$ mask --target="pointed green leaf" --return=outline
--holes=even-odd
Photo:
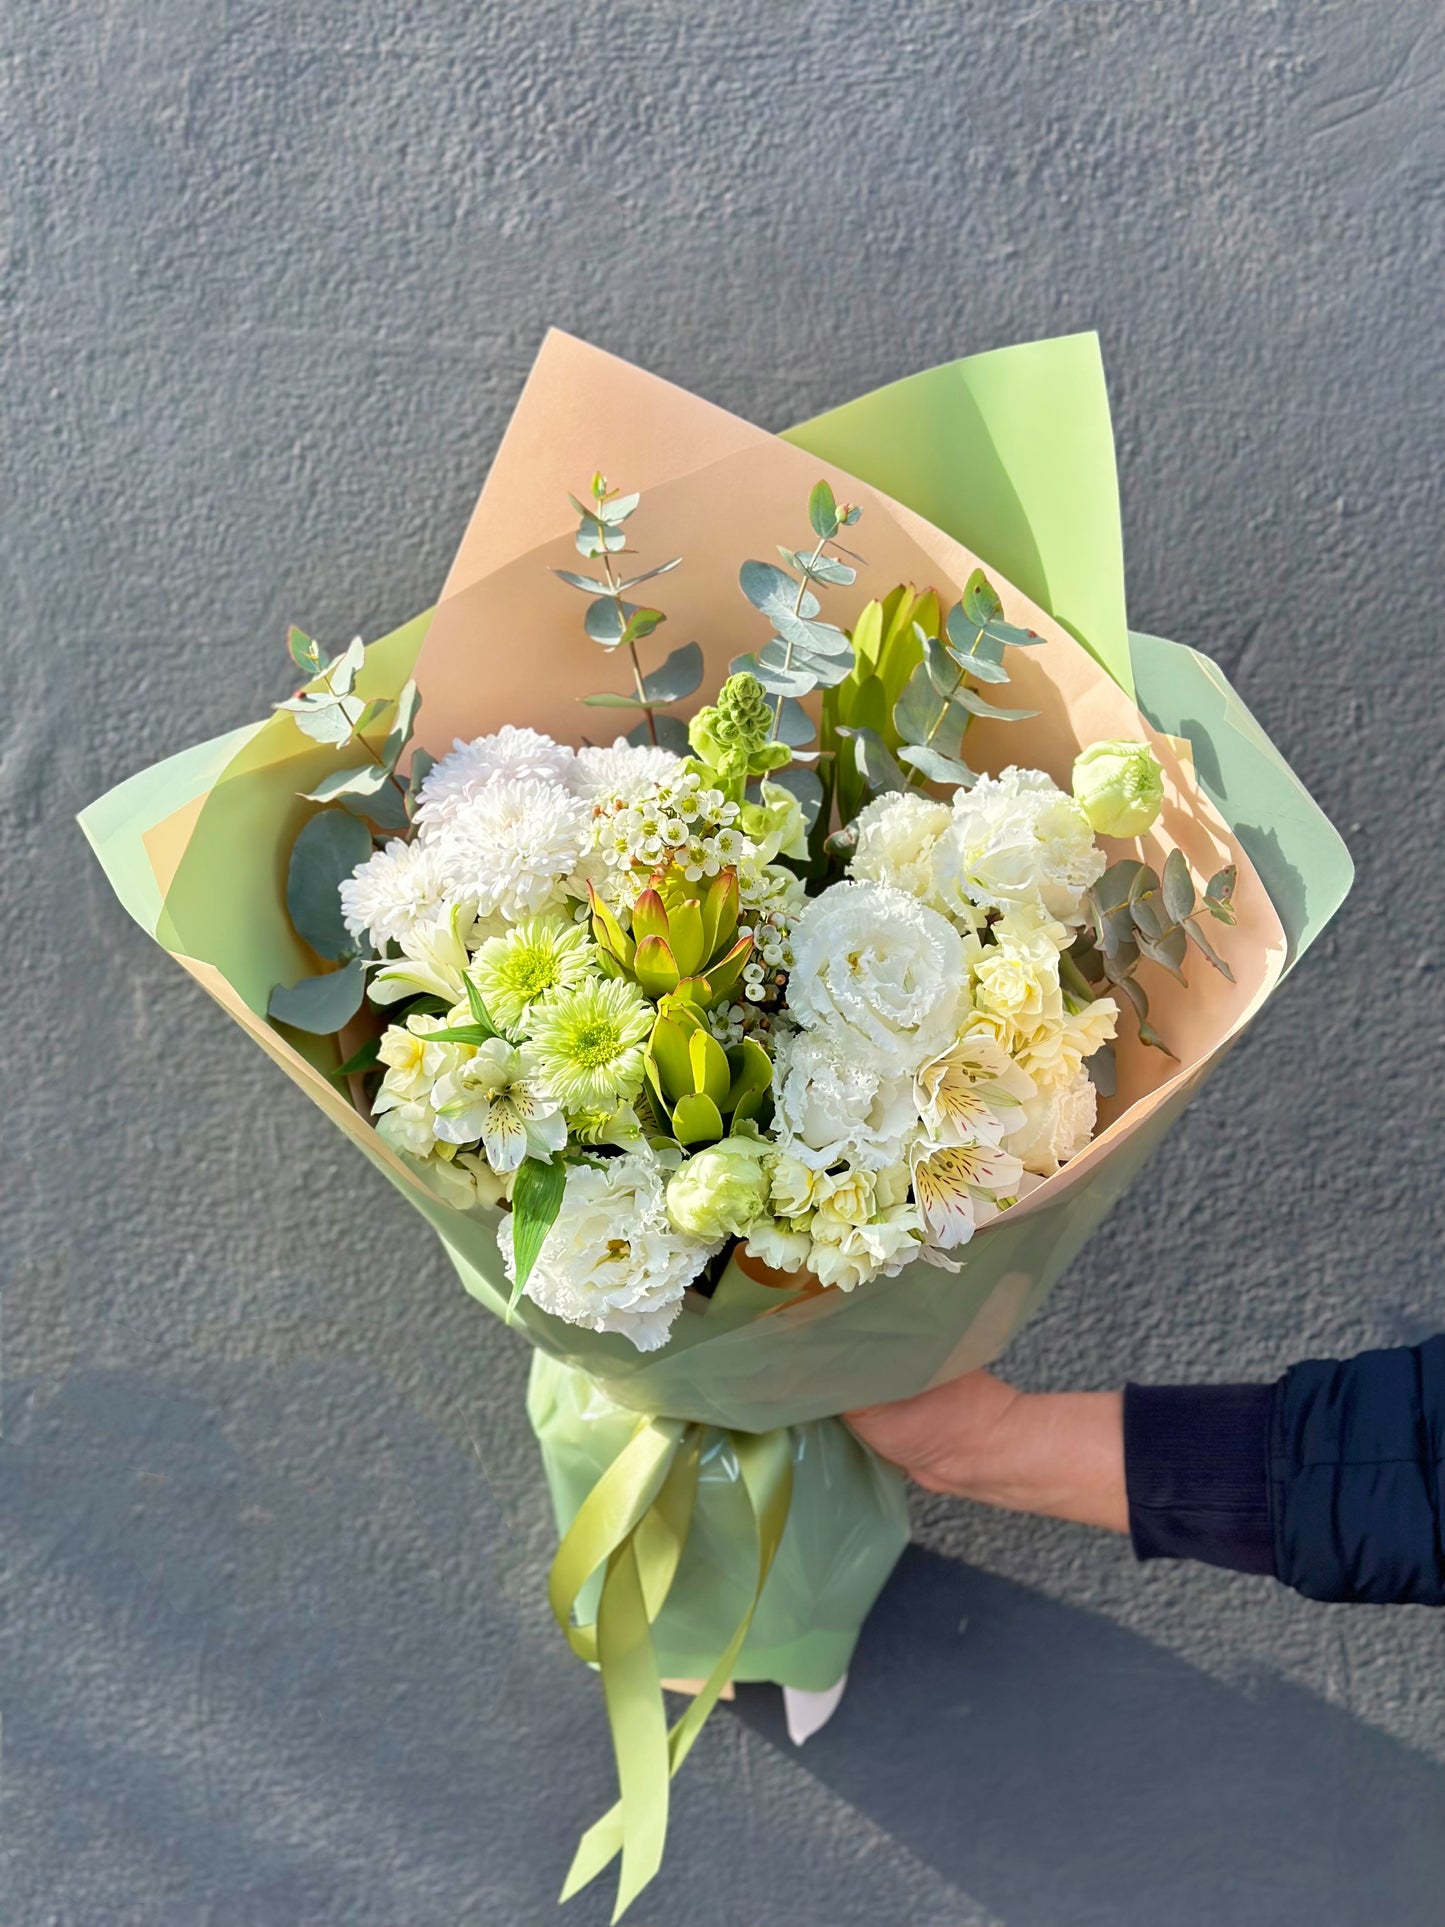
[[[1193,942],[1212,966],[1230,982],[1234,982],[1234,974],[1230,966],[1217,952],[1196,919],[1192,919],[1183,926],[1189,939]]]
[[[1180,850],[1176,848],[1169,852],[1162,870],[1161,891],[1165,909],[1172,923],[1181,924],[1195,909],[1195,887],[1188,863]]]
[[[820,539],[831,538],[837,531],[839,524],[836,502],[833,491],[826,479],[820,479],[810,491],[808,507],[809,519],[814,532]]]
[[[507,1315],[514,1311],[546,1238],[559,1213],[565,1189],[567,1167],[557,1158],[545,1161],[529,1156],[518,1167],[512,1188],[513,1252],[513,1289]]]
[[[396,712],[390,729],[381,750],[382,761],[387,771],[393,770],[410,740],[421,703],[420,692],[414,680],[408,680],[396,700]]]
[[[976,774],[961,759],[950,756],[933,746],[906,744],[899,751],[900,760],[909,764],[930,780],[946,784],[969,786],[977,780]]]

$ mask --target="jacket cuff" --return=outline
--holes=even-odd
[[[1187,1558],[1235,1570],[1275,1575],[1275,1557],[1270,1511],[1268,1464],[1270,1427],[1275,1388],[1270,1385],[1147,1387],[1128,1383],[1124,1395],[1124,1449],[1130,1532],[1135,1554],[1141,1560],[1163,1557]]]

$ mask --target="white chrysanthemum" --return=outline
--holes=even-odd
[[[901,890],[871,882],[841,882],[806,905],[792,931],[793,966],[787,989],[791,1015],[804,1027],[829,1030],[840,1049],[888,1074],[910,1073],[954,1037],[966,975],[963,939],[946,919]]]
[[[948,805],[913,792],[891,793],[878,797],[862,810],[855,821],[857,841],[848,869],[855,879],[891,884],[935,908],[944,908],[937,895],[933,872],[933,851],[940,837],[948,830],[954,818]]]
[[[451,822],[463,806],[496,781],[517,779],[567,784],[571,779],[574,751],[533,730],[508,724],[496,733],[466,742],[456,738],[453,750],[435,764],[420,786],[415,817],[425,836]]]
[[[1097,1116],[1097,1097],[1094,1085],[1085,1071],[1080,1070],[1071,1083],[1040,1088],[1035,1097],[1024,1103],[1025,1120],[1023,1128],[1009,1140],[1009,1149],[1020,1161],[1026,1170],[1044,1177],[1052,1175],[1087,1145],[1093,1135]]]
[[[1081,921],[1080,898],[1106,868],[1105,854],[1094,845],[1093,834],[1083,810],[1042,772],[1009,767],[996,779],[983,776],[971,789],[955,791],[951,823],[931,852],[934,881],[949,909],[963,911],[969,906],[1006,911],[1022,905],[1039,904],[1053,917],[1075,927]]]
[[[358,867],[338,886],[342,912],[348,931],[357,938],[367,931],[378,950],[391,940],[403,944],[419,926],[434,923],[452,902],[445,866],[432,849],[395,838]]]
[[[558,784],[502,777],[464,803],[433,840],[454,893],[474,901],[481,916],[499,914],[517,923],[564,900],[590,828],[586,807]]]
[[[775,1063],[773,1084],[776,1106],[775,1131],[781,1150],[820,1172],[846,1158],[863,1168],[878,1168],[902,1158],[907,1132],[918,1124],[909,1072],[889,1074],[849,1052],[846,1038],[829,1027],[799,1033],[780,1048]]]
[[[585,800],[616,799],[632,803],[662,784],[673,784],[683,775],[684,761],[666,748],[650,745],[632,745],[620,734],[611,745],[587,746],[578,751],[566,779],[574,793]]]
[[[702,1243],[675,1230],[665,1210],[665,1171],[651,1151],[637,1151],[594,1165],[569,1166],[560,1211],[546,1236],[525,1288],[526,1296],[553,1315],[595,1331],[622,1333],[642,1352],[655,1350],[665,1343],[687,1288],[720,1246]],[[514,1276],[513,1225],[509,1216],[497,1229],[508,1277]]]

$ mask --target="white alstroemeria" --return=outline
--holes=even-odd
[[[989,1144],[943,1145],[924,1143],[915,1149],[911,1168],[914,1194],[927,1242],[947,1250],[968,1242],[977,1228],[999,1214],[1001,1200],[1013,1200],[1024,1170],[1019,1159],[1010,1152]]]
[[[437,1197],[455,1209],[464,1210],[478,1207],[493,1208],[509,1196],[513,1173],[496,1173],[482,1155],[459,1150],[451,1159],[435,1157],[425,1160],[421,1175]]]
[[[826,1030],[844,1053],[889,1075],[910,1074],[955,1035],[965,976],[965,953],[959,933],[945,918],[903,891],[881,883],[848,881],[831,886],[805,906],[792,931],[793,966],[788,985],[789,1012],[802,1027]]]
[[[478,1045],[471,1056],[435,1083],[431,1095],[437,1138],[461,1146],[481,1142],[488,1161],[496,1172],[515,1171],[528,1155],[545,1160],[566,1144],[567,1130],[560,1106],[537,1077],[525,1053],[498,1037]]]
[[[465,999],[465,974],[470,960],[463,934],[471,923],[470,905],[455,904],[446,916],[431,924],[415,926],[401,942],[403,957],[389,962],[374,974],[368,992],[373,1003],[387,1005],[421,994],[435,995],[453,1004]]]
[[[1034,1094],[1035,1085],[991,1035],[968,1034],[920,1068],[914,1079],[914,1098],[927,1138],[937,1145],[963,1145],[979,1142],[997,1145],[1023,1122],[1022,1103]]]

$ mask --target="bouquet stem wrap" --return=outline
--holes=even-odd
[[[576,738],[593,672],[590,641],[563,641],[568,593],[548,572],[574,558],[564,491],[598,466],[647,491],[662,550],[703,551],[679,576],[669,612],[699,643],[716,683],[737,647],[735,558],[759,552],[823,468],[839,496],[868,503],[871,592],[909,581],[957,589],[980,562],[989,564],[1007,616],[1039,637],[1016,681],[1037,714],[1026,745],[982,742],[985,768],[1023,756],[1061,780],[1084,741],[1147,735],[1168,782],[1151,856],[1179,848],[1196,875],[1228,862],[1239,871],[1229,982],[1159,991],[1176,1062],[1121,1042],[1118,1087],[1094,1140],[1056,1176],[978,1235],[957,1275],[919,1263],[855,1291],[789,1296],[727,1267],[710,1298],[691,1295],[659,1352],[563,1322],[523,1297],[512,1320],[537,1347],[528,1402],[563,1538],[551,1579],[551,1603],[575,1651],[599,1668],[618,1760],[619,1799],[584,1837],[566,1884],[569,1895],[621,1856],[619,1914],[658,1868],[666,1830],[669,1784],[728,1679],[766,1679],[822,1691],[842,1677],[864,1618],[908,1538],[901,1483],[860,1446],[836,1415],[924,1390],[994,1361],[1141,1167],[1198,1087],[1337,908],[1352,876],[1343,844],[1213,663],[1189,648],[1127,631],[1112,437],[1097,340],[1083,335],[975,357],[911,378],[776,438],[563,335],[545,343],[436,609],[367,649],[356,696],[393,701],[413,674],[424,696],[419,746],[431,751],[513,721]],[[81,823],[123,904],[432,1225],[468,1291],[498,1317],[509,1313],[493,1208],[450,1202],[417,1162],[389,1148],[346,1095],[338,1044],[267,1020],[269,991],[318,969],[286,914],[287,857],[338,757],[280,713],[137,775],[87,809]],[[705,1687],[669,1730],[659,1681],[701,1677]]]

